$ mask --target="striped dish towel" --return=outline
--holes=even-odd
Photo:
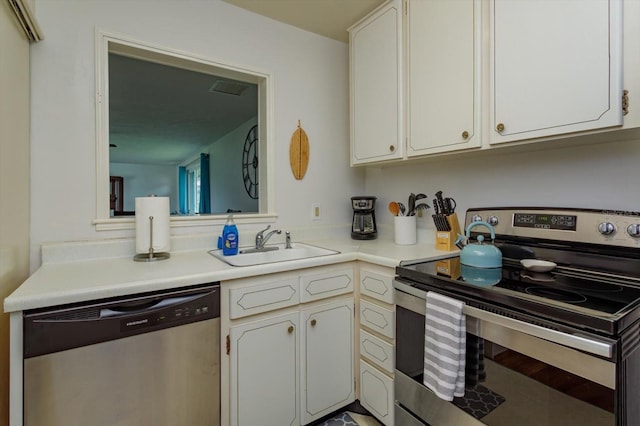
[[[465,357],[466,335],[465,316],[463,312],[464,303],[455,299],[433,292],[428,292],[426,299],[425,334],[424,369],[424,384],[429,388],[439,397],[450,402],[456,396],[463,396],[465,383]]]

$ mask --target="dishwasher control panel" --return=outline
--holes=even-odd
[[[141,294],[84,303],[60,306],[51,308],[26,311],[23,318],[24,343],[23,351],[24,359],[109,341],[201,321],[220,318],[220,283],[210,283],[186,288]]]

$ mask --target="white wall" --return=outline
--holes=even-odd
[[[0,209],[0,301],[11,294],[28,276],[29,272],[29,90],[29,44],[8,3],[4,1],[0,6]],[[10,371],[9,354],[9,314],[4,313],[0,306],[0,426],[9,425],[9,375]]]
[[[274,76],[275,138],[274,142],[276,205],[279,216],[277,226],[308,226],[351,222],[350,198],[364,187],[364,170],[349,168],[348,115],[348,46],[254,14],[220,1],[177,1],[39,0],[37,4],[37,18],[47,38],[31,48],[31,136],[32,150],[31,269],[40,265],[39,247],[44,242],[103,239],[134,235],[132,231],[95,231],[92,221],[96,216],[95,174],[94,33],[96,28],[129,36],[140,41],[162,46],[219,61],[270,72]],[[296,129],[299,119],[310,138],[310,164],[304,180],[296,181],[289,169],[288,150],[291,135]],[[311,222],[311,204],[317,202],[324,208],[321,222]]]
[[[209,152],[210,156],[210,175],[212,202],[212,213],[226,213],[227,209],[239,210],[245,212],[255,212],[259,210],[258,200],[252,199],[245,190],[242,167],[244,142],[249,131],[257,122],[257,118],[248,121],[223,137],[210,146]]]
[[[516,153],[498,150],[472,157],[448,156],[436,160],[408,166],[385,168],[368,168],[366,176],[366,193],[379,197],[377,206],[376,217],[379,223],[391,226],[392,220],[386,206],[392,200],[405,202],[410,192],[423,192],[429,196],[428,204],[432,207],[433,194],[440,190],[457,201],[460,220],[463,226],[464,212],[470,207],[519,206],[536,206],[569,207],[640,211],[640,192],[637,187],[640,180],[640,140],[624,142],[613,142],[562,148],[561,140],[557,148],[546,147],[542,150],[534,146],[524,152]],[[426,218],[420,221],[420,226],[435,229],[430,216],[433,212],[432,208]]]
[[[155,195],[161,197],[170,197],[171,204],[169,209],[173,212],[179,211],[178,180],[178,174],[176,166],[142,164],[118,163],[110,163],[110,175],[123,177],[124,196],[123,207],[125,211],[135,211],[135,197],[146,197],[150,195]]]

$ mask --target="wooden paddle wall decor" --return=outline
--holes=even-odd
[[[298,127],[294,132],[291,138],[290,147],[290,164],[293,175],[297,180],[301,180],[306,173],[309,160],[309,143],[307,134],[302,128],[298,120]]]

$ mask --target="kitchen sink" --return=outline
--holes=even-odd
[[[231,256],[224,256],[221,250],[212,250],[208,252],[216,258],[232,266],[251,266],[279,262],[326,256],[341,253],[337,251],[307,244],[299,243],[292,243],[290,248],[285,248],[285,244],[279,244],[267,245],[264,249],[258,250],[252,247],[239,248],[239,254]]]

